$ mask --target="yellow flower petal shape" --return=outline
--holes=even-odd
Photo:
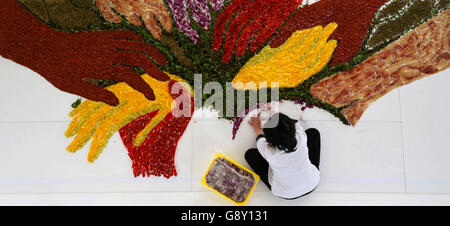
[[[155,101],[148,101],[143,94],[133,89],[125,83],[119,83],[109,87],[107,89],[115,94],[121,103],[118,106],[114,107],[98,102],[87,100],[82,103],[69,114],[73,118],[65,134],[68,137],[76,135],[72,142],[67,148],[68,151],[74,152],[80,149],[92,138],[92,142],[88,154],[88,161],[91,162],[95,161],[101,153],[111,136],[127,124],[142,115],[158,110],[156,115],[143,131],[140,132],[136,138],[135,145],[140,145],[145,139],[150,131],[171,112],[173,101],[169,88],[169,83],[159,81],[148,75],[141,76],[153,89],[156,99]],[[177,81],[182,81],[182,79],[173,75],[168,75],[173,79]]]
[[[317,73],[328,64],[334,51],[337,46],[336,40],[327,41],[330,36],[338,26],[336,23],[330,23],[325,28],[318,26],[308,29],[297,31],[282,45],[278,48],[274,49],[269,46],[265,47],[262,51],[247,62],[247,63],[240,71],[233,80],[233,86],[237,89],[255,89],[271,87],[287,87],[291,88],[297,86],[305,80]]]

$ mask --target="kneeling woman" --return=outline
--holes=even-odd
[[[250,119],[249,123],[257,135],[256,142],[257,149],[251,149],[246,152],[245,158],[249,165],[273,193],[275,195],[285,199],[295,199],[311,193],[318,185],[320,180],[319,166],[320,158],[320,135],[318,130],[314,129],[309,129],[305,131],[297,120],[294,120],[281,113],[277,113],[270,118],[264,125],[262,130],[259,115]]]

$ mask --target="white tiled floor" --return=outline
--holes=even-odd
[[[407,187],[407,192],[440,193],[450,193],[450,165],[448,160],[450,160],[450,121],[449,117],[450,113],[450,91],[446,85],[450,80],[449,76],[450,72],[444,73],[418,81],[400,90],[401,94],[401,104],[403,131],[403,142],[405,154],[405,171]]]
[[[317,191],[334,192],[405,192],[403,165],[403,157],[401,135],[401,124],[397,122],[360,122],[356,128],[347,127],[338,122],[316,122],[307,122],[308,127],[315,127],[320,131],[323,138],[321,164],[321,172],[322,178],[321,183]]]
[[[78,97],[60,92],[35,73],[0,57],[0,205],[28,204],[51,205],[212,205],[230,205],[230,203],[201,186],[199,181],[215,153],[221,152],[247,167],[243,157],[245,150],[254,146],[254,135],[245,121],[242,125],[235,140],[230,139],[232,126],[228,121],[209,118],[194,117],[178,146],[176,161],[179,176],[168,180],[163,178],[137,179],[132,177],[131,163],[118,135],[113,136],[105,150],[95,164],[89,164],[86,159],[88,146],[74,154],[64,151],[70,140],[63,136],[69,120],[67,116],[71,104]],[[450,141],[449,137],[450,121],[449,91],[445,85],[450,83],[450,69],[392,92],[371,105],[355,128],[344,125],[331,115],[321,109],[309,109],[301,113],[299,106],[284,101],[280,110],[292,117],[304,116],[306,128],[317,127],[322,133],[321,184],[314,193],[304,198],[293,201],[286,201],[272,196],[263,184],[259,184],[248,205],[450,205]]]

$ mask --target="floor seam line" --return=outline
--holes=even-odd
[[[400,116],[401,122],[400,121],[401,128],[401,139],[403,159],[403,167],[404,185],[404,190],[406,194],[407,192],[407,185],[406,172],[406,168],[405,151],[404,135],[403,120],[402,109],[401,94],[401,90],[400,88],[398,93],[399,103]]]
[[[194,153],[195,147],[194,149],[195,143],[195,126],[196,122],[194,120],[192,124],[193,125],[192,130],[192,138],[191,155],[191,180],[190,178],[191,184],[191,192],[193,192],[193,183],[194,162]]]

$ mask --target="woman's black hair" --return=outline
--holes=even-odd
[[[270,118],[268,122],[264,126],[263,131],[265,136],[268,143],[275,147],[288,153],[296,151],[297,142],[296,137],[296,133],[295,124],[297,121],[292,119],[289,117],[281,113],[277,113]]]

